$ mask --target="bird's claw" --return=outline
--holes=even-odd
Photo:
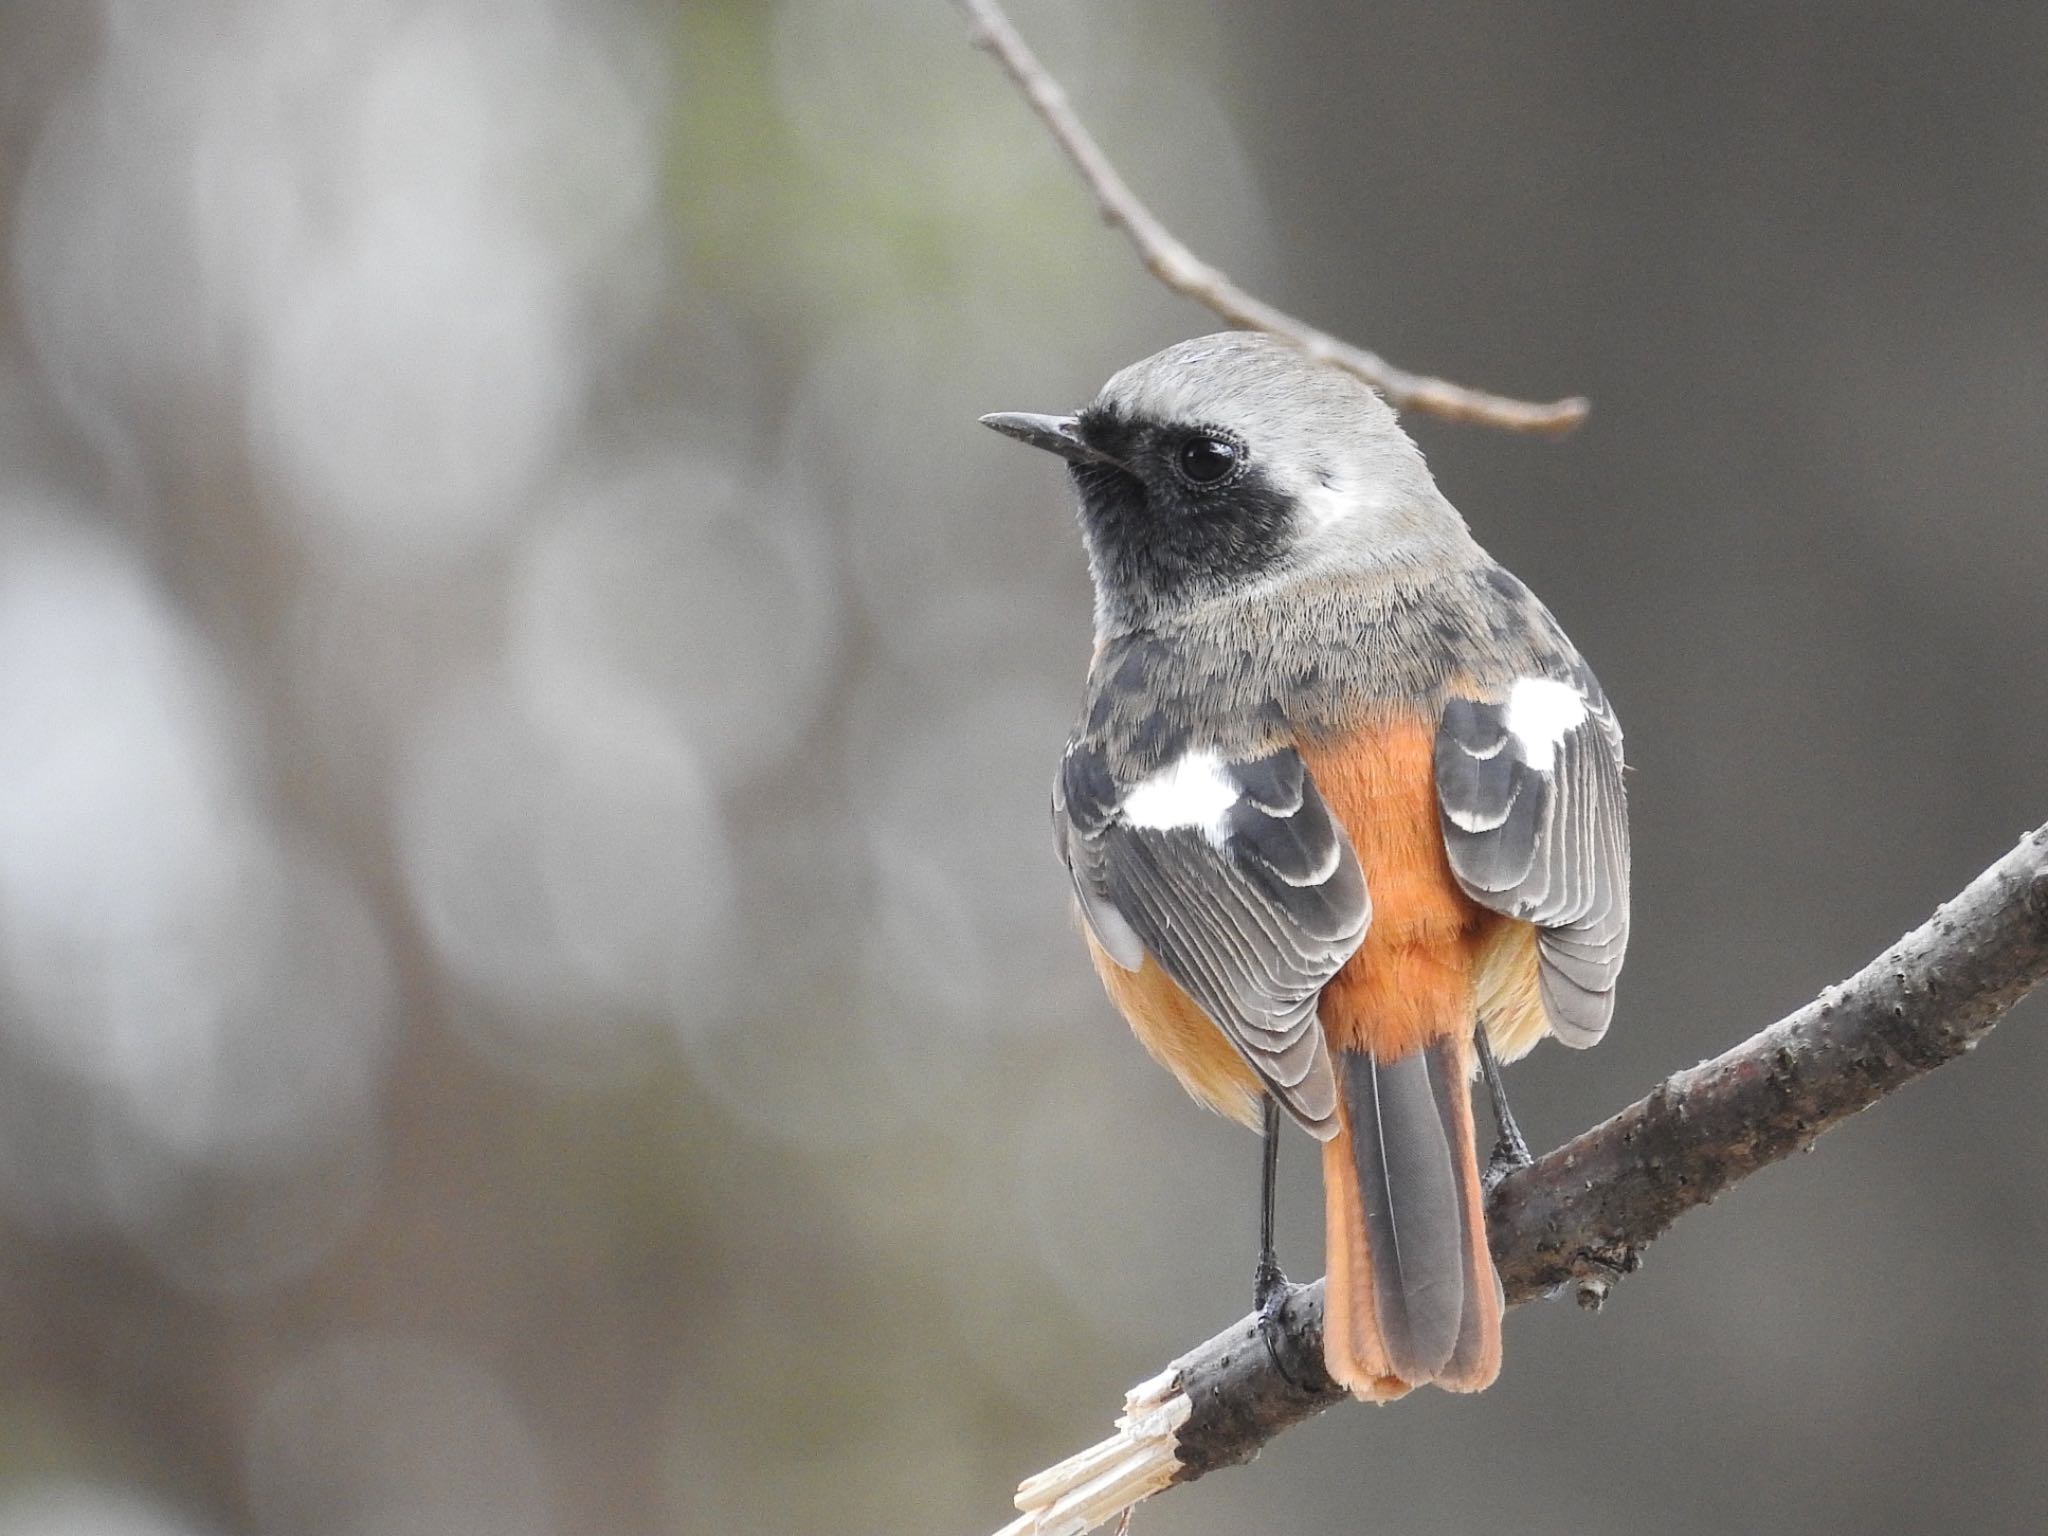
[[[1483,1193],[1489,1195],[1511,1174],[1532,1165],[1535,1160],[1527,1145],[1517,1130],[1510,1134],[1504,1133],[1496,1143],[1481,1177]]]
[[[1262,1260],[1255,1271],[1254,1296],[1257,1330],[1275,1369],[1285,1381],[1298,1390],[1307,1390],[1306,1386],[1288,1366],[1286,1356],[1292,1341],[1285,1312],[1295,1289],[1275,1263]]]

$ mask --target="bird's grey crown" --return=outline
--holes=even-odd
[[[1120,370],[1101,388],[1096,403],[1132,416],[1160,422],[1218,423],[1289,453],[1315,447],[1319,433],[1390,433],[1415,452],[1391,409],[1377,393],[1355,376],[1314,360],[1296,348],[1261,332],[1231,331],[1181,341]]]

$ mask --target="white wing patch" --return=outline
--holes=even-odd
[[[1588,711],[1586,700],[1577,689],[1564,682],[1545,677],[1526,677],[1516,680],[1506,704],[1505,723],[1518,748],[1522,761],[1535,771],[1549,773],[1555,769],[1558,744],[1585,721]]]
[[[1225,772],[1221,756],[1213,750],[1192,750],[1131,788],[1120,805],[1125,820],[1135,828],[1158,831],[1198,828],[1210,843],[1220,847],[1226,838],[1226,815],[1239,798],[1239,788]]]

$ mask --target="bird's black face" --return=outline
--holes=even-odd
[[[1252,444],[1217,426],[1151,421],[1095,405],[1074,421],[1070,470],[1080,498],[1080,516],[1095,557],[1098,579],[1136,609],[1168,607],[1230,588],[1274,569],[1287,557],[1294,514],[1291,498],[1275,486]]]
[[[1066,459],[1074,477],[1096,590],[1099,633],[1148,628],[1216,597],[1246,597],[1322,573],[1348,576],[1484,559],[1388,406],[1361,381],[1269,336],[1232,331],[1182,342],[1118,371],[1079,415],[1000,414],[982,417],[985,425]]]

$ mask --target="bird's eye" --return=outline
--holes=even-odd
[[[1193,486],[1206,487],[1217,485],[1227,478],[1237,469],[1243,458],[1242,450],[1234,443],[1226,439],[1210,436],[1195,436],[1181,444],[1174,462],[1180,476]]]

